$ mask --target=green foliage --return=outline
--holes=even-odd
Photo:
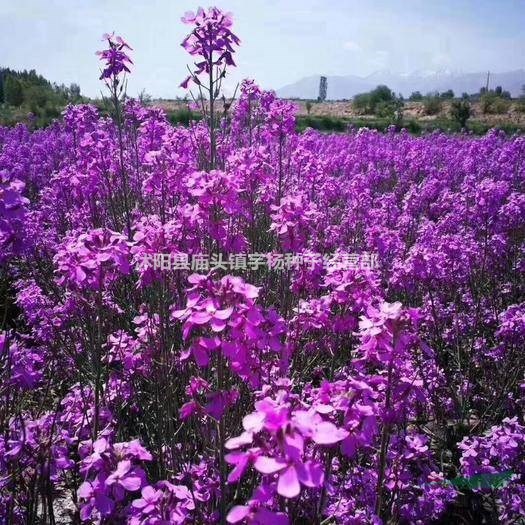
[[[4,96],[5,102],[9,105],[17,107],[21,106],[24,100],[23,88],[21,82],[16,78],[10,75],[6,77],[4,84]]]
[[[424,110],[425,115],[436,115],[441,112],[442,108],[442,101],[439,96],[435,95],[427,95],[424,100],[423,104]]]
[[[81,98],[81,92],[80,87],[77,83],[72,83],[69,88],[70,92],[70,96],[71,102],[75,103],[79,101]]]
[[[503,114],[508,112],[510,105],[509,101],[497,95],[495,91],[487,92],[481,96],[481,110],[483,114]]]
[[[410,133],[415,134],[415,135],[420,134],[422,129],[420,124],[415,120],[412,119],[407,123],[406,128]]]
[[[379,117],[389,119],[390,123],[400,124],[402,120],[402,111],[403,103],[398,99],[390,101],[385,101],[379,102],[376,106],[375,111],[375,115]]]
[[[518,99],[516,106],[517,111],[521,113],[525,113],[525,83],[522,87],[522,92],[519,98]]]
[[[24,115],[18,114],[18,110],[5,106],[0,106],[0,125],[5,126],[14,126],[18,122],[24,119]]]
[[[381,118],[389,118],[393,117],[395,109],[390,101],[382,101],[377,103],[375,107],[374,114]]]
[[[373,102],[377,103],[383,101],[390,101],[394,100],[395,96],[393,92],[385,85],[380,85],[370,92]]]
[[[321,129],[327,130],[338,131],[344,131],[346,126],[345,122],[341,119],[333,117],[326,115],[327,116],[322,116],[320,120],[321,124]]]
[[[29,112],[33,114],[35,126],[41,127],[50,123],[53,119],[58,117],[66,105],[70,103],[78,103],[83,101],[80,91],[80,87],[76,84],[68,86],[53,84],[33,70],[16,71],[6,68],[0,70],[0,102],[4,102],[6,107],[0,116],[0,124],[10,124],[25,120]],[[19,112],[13,109],[19,107]]]
[[[37,114],[40,108],[44,108],[49,101],[50,103],[50,95],[49,91],[44,88],[40,86],[33,85],[28,87],[24,89],[23,94],[23,98],[27,103],[32,113]]]
[[[306,109],[308,115],[311,115],[310,114],[312,107],[312,103],[311,101],[307,101],[305,105]]]
[[[355,112],[359,114],[368,114],[372,113],[372,109],[371,98],[369,93],[364,93],[356,95],[353,99],[353,107]]]
[[[42,112],[44,117],[50,120],[60,117],[61,111],[57,106],[53,104],[48,102],[44,107]]]
[[[502,488],[506,486],[514,476],[514,473],[510,471],[495,474],[491,473],[480,474],[469,477],[458,477],[450,480],[446,480],[443,484],[453,486],[460,490],[477,489],[493,489]]]
[[[447,100],[453,99],[455,95],[452,89],[448,89],[450,90],[445,91],[440,94],[440,98]]]
[[[394,118],[395,113],[399,110],[402,105],[402,101],[385,85],[381,85],[369,92],[356,95],[353,100],[353,109],[359,114],[374,114],[380,117],[389,118]]]
[[[297,122],[297,130],[304,131],[307,127],[321,131],[333,131],[340,132],[345,131],[349,123],[344,119],[343,119],[326,115],[324,116],[316,116],[298,117]]]
[[[471,117],[471,106],[468,100],[456,100],[452,102],[450,113],[451,117],[463,128],[465,128],[467,120]]]
[[[419,101],[423,100],[423,96],[419,91],[416,91],[412,92],[409,98],[410,101]]]
[[[510,92],[508,91],[504,91],[501,86],[497,86],[494,91],[493,93],[497,96],[503,99],[510,100],[511,98]]]
[[[363,128],[374,129],[385,133],[392,125],[392,120],[387,118],[339,117],[331,117],[305,116],[297,118],[297,130],[301,132],[308,128],[312,128],[324,132],[345,132],[350,128]],[[403,125],[398,125],[398,130],[402,127],[406,128],[411,134],[418,135],[438,131],[446,133],[461,133],[462,127],[458,121],[450,118],[437,117],[436,119],[425,121],[410,120]],[[493,127],[489,124],[476,121],[470,121],[468,128],[469,133],[481,136],[485,134]],[[515,124],[507,123],[496,127],[509,135],[517,133],[525,134],[525,127]]]
[[[172,125],[178,125],[189,126],[191,121],[196,121],[201,120],[202,116],[199,114],[193,112],[187,108],[184,108],[174,111],[168,113],[168,118]]]

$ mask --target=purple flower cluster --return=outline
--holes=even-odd
[[[68,107],[59,122],[34,133],[22,126],[0,130],[0,523],[73,523],[151,525],[222,523],[267,525],[301,523],[366,524],[447,522],[448,516],[479,511],[480,499],[502,523],[515,523],[524,513],[525,308],[523,274],[525,270],[525,138],[492,131],[483,136],[433,134],[414,138],[404,131],[381,133],[364,129],[333,135],[295,131],[295,106],[245,80],[231,113],[218,118],[212,134],[205,118],[187,128],[171,126],[162,111],[115,98],[117,113],[111,118],[86,105]],[[163,272],[141,264],[153,254],[238,254],[288,252],[298,254],[375,253],[380,267],[343,269],[320,264],[297,265],[279,273],[262,267],[193,274],[187,270]],[[214,8],[184,17],[195,28],[183,45],[201,60],[194,75],[230,64],[237,39],[231,32],[231,17]],[[450,477],[513,471],[511,483],[498,489],[461,490],[441,481]],[[109,50],[103,53],[105,82],[128,71],[125,41],[109,36]]]
[[[500,425],[494,425],[482,436],[465,437],[458,447],[461,452],[460,462],[462,473],[467,476],[472,476],[480,474],[497,474],[505,472],[513,472],[512,480],[505,490],[498,494],[500,505],[503,510],[501,519],[510,521],[515,516],[525,516],[525,488],[523,481],[525,474],[525,427],[518,423],[518,417],[505,418]],[[477,489],[481,491],[487,491],[487,489]]]
[[[228,66],[235,66],[233,55],[235,51],[234,46],[240,45],[240,40],[231,30],[233,23],[231,13],[225,13],[213,6],[207,10],[199,8],[197,13],[187,12],[181,20],[184,23],[195,27],[182,43],[183,48],[192,56],[197,58],[194,71],[180,85],[186,89],[190,81],[200,85],[199,75],[204,72],[210,74],[214,69],[223,70]]]
[[[97,54],[105,63],[101,74],[100,79],[112,79],[117,77],[122,73],[130,73],[129,66],[133,64],[133,63],[126,51],[127,50],[131,51],[132,49],[120,36],[116,36],[112,33],[103,35],[103,40],[108,42],[108,48],[102,51],[98,51]]]

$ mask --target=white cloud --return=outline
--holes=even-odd
[[[351,40],[347,41],[346,40],[343,44],[343,48],[347,50],[355,52],[360,51],[362,50],[361,46],[356,42]]]

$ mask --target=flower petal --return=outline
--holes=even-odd
[[[128,491],[134,491],[139,490],[142,484],[142,480],[139,476],[131,474],[120,480],[120,484]]]
[[[327,421],[325,421],[316,425],[313,431],[312,439],[318,444],[330,445],[341,441],[347,437],[349,433],[345,430],[337,427],[332,423]]]
[[[279,471],[286,467],[287,463],[285,461],[265,456],[261,456],[256,459],[254,464],[254,468],[260,472],[264,474],[271,474]]]
[[[292,464],[285,471],[280,474],[277,486],[277,492],[282,496],[288,498],[294,498],[299,495],[300,491],[300,485],[296,469]]]
[[[324,478],[324,472],[323,467],[320,463],[312,461],[308,461],[303,464],[297,464],[297,470],[299,479],[302,484],[308,487],[319,487],[323,484]]]
[[[226,518],[226,522],[234,524],[243,520],[248,514],[250,510],[248,506],[238,506],[233,507],[228,514]]]
[[[216,318],[221,320],[225,320],[229,318],[233,312],[233,307],[228,307],[228,308],[220,310],[214,311],[216,312],[212,315]]]

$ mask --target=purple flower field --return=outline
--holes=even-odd
[[[88,105],[69,106],[59,120],[45,129],[0,128],[0,524],[252,524],[261,525],[454,524],[520,524],[525,516],[525,282],[525,138],[493,130],[485,136],[429,134],[417,137],[393,128],[385,134],[364,129],[335,134],[296,131],[295,106],[244,80],[231,107],[219,102],[221,87],[239,45],[231,15],[212,8],[184,15],[189,33],[183,44],[192,65],[182,84],[192,90],[204,119],[187,127],[172,127],[162,111],[125,97],[125,77],[133,73],[132,48],[120,37],[106,34],[101,58],[101,81],[107,92],[107,113]],[[513,476],[501,487],[464,489],[443,482],[447,479],[508,472]]]

